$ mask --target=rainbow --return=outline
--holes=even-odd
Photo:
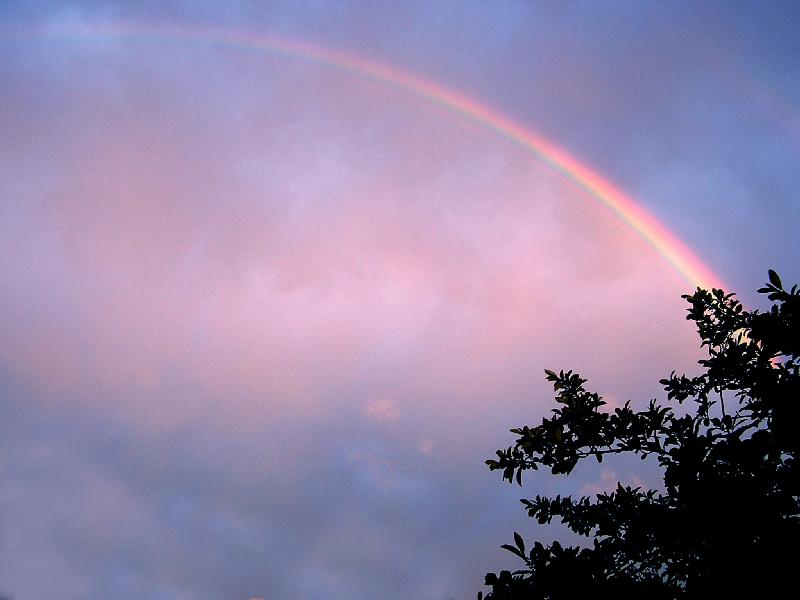
[[[310,61],[382,83],[426,99],[490,130],[541,159],[563,174],[608,208],[651,246],[691,285],[707,289],[724,287],[720,280],[691,250],[645,209],[608,180],[549,140],[508,118],[496,110],[463,94],[406,71],[353,54],[275,35],[217,29],[163,25],[139,25],[113,23],[105,24],[59,26],[34,30],[0,30],[0,38],[39,39],[109,38],[122,37],[141,39],[171,40],[277,53]]]

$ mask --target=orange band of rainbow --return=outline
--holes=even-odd
[[[268,34],[263,35],[236,31],[191,27],[114,24],[72,25],[32,31],[0,31],[0,39],[115,37],[165,39],[275,52],[333,67],[386,84],[422,97],[487,128],[537,156],[564,174],[608,208],[632,228],[663,257],[691,284],[706,289],[724,287],[717,276],[684,244],[663,225],[630,197],[599,174],[545,138],[514,122],[495,110],[471,98],[421,77],[360,56]]]

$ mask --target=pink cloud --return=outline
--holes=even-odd
[[[342,71],[266,53],[157,40],[97,44],[51,40],[30,52],[25,41],[3,44],[4,94],[0,94],[3,152],[0,212],[0,358],[4,397],[2,465],[9,482],[0,495],[3,514],[2,580],[16,586],[13,596],[136,597],[325,597],[452,596],[479,586],[497,545],[485,533],[511,531],[524,515],[497,508],[517,491],[500,485],[481,463],[496,447],[510,443],[508,428],[537,421],[553,404],[542,369],[577,369],[612,403],[643,401],[658,393],[657,378],[693,366],[698,350],[679,295],[688,290],[662,259],[604,206],[542,161],[492,132],[419,98]],[[599,66],[568,58],[563,70],[560,41],[506,105],[556,131],[572,122],[561,141],[592,148],[585,124],[614,129],[596,110],[617,106],[619,85],[603,96]],[[407,10],[408,29],[428,31],[429,44],[397,62],[486,83],[488,102],[512,65],[470,74],[476,47],[471,41],[445,48],[427,11]],[[614,164],[637,168],[605,132],[597,140]],[[611,488],[619,477],[608,468],[582,488],[587,494]],[[329,32],[343,13],[303,20]],[[386,56],[407,45],[376,35]],[[529,51],[513,53],[482,35],[499,55],[534,56]],[[540,39],[523,26],[520,44]],[[274,26],[240,15],[248,27]],[[365,43],[339,31],[345,46]],[[567,112],[545,111],[548,98]],[[439,11],[451,30],[453,13]]]
[[[368,418],[375,421],[383,422],[396,420],[401,413],[395,401],[388,399],[379,399],[369,402],[364,408],[364,415]]]
[[[132,61],[118,86],[90,78],[81,89],[55,89],[70,120],[55,140],[47,127],[35,131],[38,141],[14,156],[19,172],[35,171],[45,146],[55,168],[37,184],[34,200],[19,203],[19,227],[0,236],[1,363],[9,374],[35,392],[36,402],[59,414],[85,413],[162,441],[179,432],[210,428],[231,439],[265,431],[264,457],[242,461],[260,477],[281,470],[280,450],[290,431],[344,422],[392,421],[382,434],[421,460],[434,452],[445,461],[471,460],[477,446],[460,443],[467,437],[488,442],[522,419],[535,418],[550,407],[551,395],[541,376],[543,368],[578,368],[599,392],[635,398],[670,369],[692,366],[693,333],[683,322],[682,285],[659,256],[608,211],[551,168],[497,136],[414,99],[309,68],[298,82],[297,70],[273,65],[270,81],[247,80],[249,95],[236,88],[197,87],[187,67],[182,80],[141,75]],[[8,117],[17,123],[38,119],[21,103]],[[303,463],[311,448],[297,448],[290,462]]]

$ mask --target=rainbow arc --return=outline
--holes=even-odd
[[[477,123],[524,149],[553,167],[589,193],[591,197],[604,205],[638,234],[641,239],[652,247],[691,285],[704,288],[725,287],[718,276],[707,266],[681,240],[637,202],[603,176],[546,138],[510,119],[498,111],[470,97],[417,75],[355,54],[269,34],[260,34],[210,28],[115,23],[92,25],[74,25],[35,30],[0,31],[0,38],[128,38],[178,41],[278,53],[346,71],[356,76],[371,79],[405,92],[419,96],[467,119]]]

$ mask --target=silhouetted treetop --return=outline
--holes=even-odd
[[[569,475],[580,461],[593,456],[599,463],[609,453],[655,457],[663,474],[663,491],[617,486],[616,490],[591,497],[537,497],[521,500],[529,516],[544,524],[556,519],[590,543],[580,547],[536,543],[528,549],[519,533],[514,533],[514,544],[502,546],[522,560],[521,569],[486,575],[487,600],[579,598],[583,593],[601,597],[656,599],[742,597],[794,587],[800,538],[800,470],[797,459],[800,442],[800,295],[796,285],[787,291],[775,271],[769,270],[769,282],[760,291],[773,303],[768,311],[746,310],[734,295],[715,289],[683,296],[689,303],[687,319],[694,321],[709,358],[699,361],[704,373],[694,377],[673,373],[661,382],[666,393],[665,402],[653,400],[642,410],[634,410],[629,403],[612,411],[603,411],[604,399],[585,388],[586,381],[574,372],[545,372],[555,391],[556,409],[537,426],[511,429],[517,440],[486,463],[491,470],[500,470],[505,481],[521,483],[524,470],[545,468],[555,475]]]

